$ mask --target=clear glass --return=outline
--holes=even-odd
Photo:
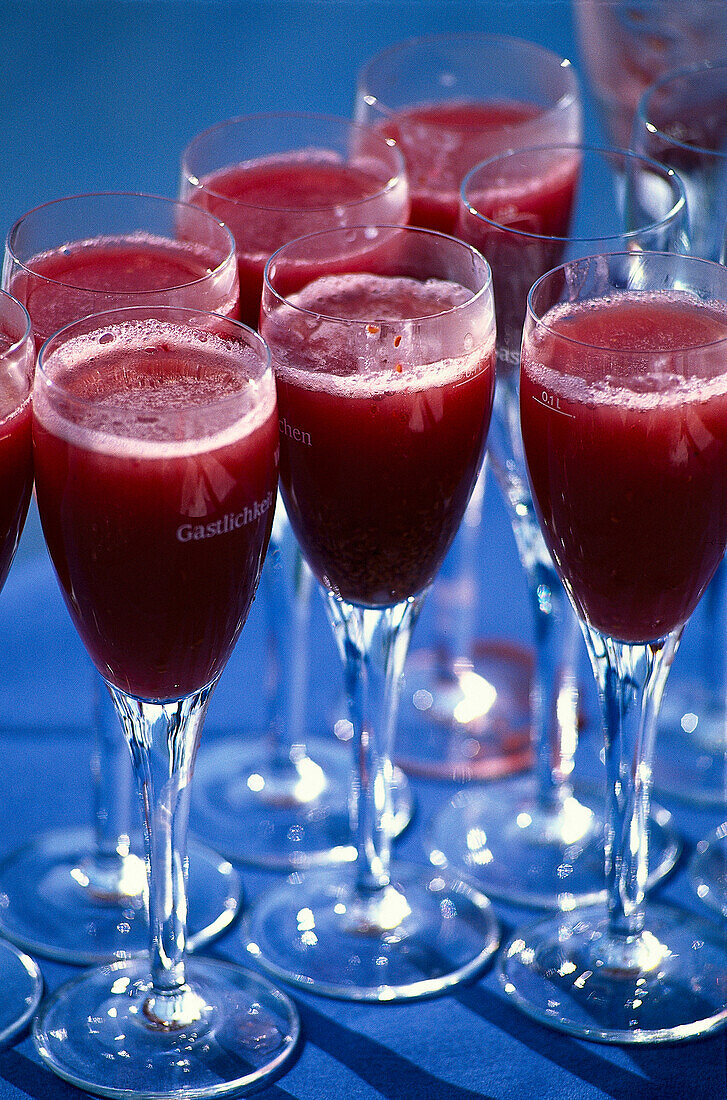
[[[182,154],[180,197],[214,214],[229,226],[236,240],[240,282],[240,319],[254,328],[258,324],[265,263],[275,250],[294,237],[339,226],[406,223],[409,213],[409,190],[401,154],[394,145],[372,129],[339,117],[307,112],[267,112],[233,118],[214,125],[192,139]]]
[[[274,385],[267,348],[256,333],[218,314],[162,306],[132,308],[94,315],[67,326],[42,346],[33,394],[33,436],[38,506],[48,549],[72,620],[96,667],[103,673],[128,742],[144,817],[150,915],[150,955],[93,969],[58,989],[34,1020],[34,1039],[42,1059],[61,1077],[93,1093],[115,1097],[219,1096],[256,1087],[280,1072],[295,1046],[300,1024],[294,1006],[263,979],[215,959],[187,960],[187,823],[194,762],[208,702],[250,609],[271,529],[276,490],[278,437]]]
[[[235,860],[281,869],[347,861],[356,858],[350,826],[351,753],[334,738],[309,737],[304,688],[307,673],[310,578],[296,557],[284,507],[279,502],[271,549],[263,574],[263,592],[268,609],[267,725],[263,730],[237,731],[202,752],[192,813],[195,830]],[[380,222],[404,225],[410,211],[408,186],[400,152],[379,133],[343,118],[307,112],[268,112],[225,120],[193,138],[182,155],[180,197],[212,212],[232,228],[236,239],[241,295],[241,318],[253,327],[258,325],[265,262],[276,249],[292,238],[321,229]],[[413,808],[407,778],[397,769],[395,789],[397,834],[408,824]],[[293,624],[289,632],[282,629],[283,622]]]
[[[412,196],[411,224],[456,235],[461,181],[478,162],[505,150],[549,142],[578,142],[582,136],[582,110],[577,75],[567,60],[533,43],[510,37],[467,32],[416,38],[395,44],[370,59],[359,75],[355,109],[357,120],[374,125],[398,143],[404,155]],[[474,495],[466,520],[432,591],[435,636],[432,646],[413,650],[407,668],[399,746],[400,759],[408,772],[450,778],[489,778],[522,770],[530,765],[530,696],[532,663],[531,652],[509,640],[483,637],[477,614],[482,599],[478,552],[487,531],[481,520],[486,475],[483,468],[482,483]]]
[[[235,316],[238,300],[238,282],[233,239],[228,229],[203,210],[162,197],[132,193],[96,193],[62,198],[31,210],[13,224],[6,241],[2,285],[14,292],[31,314],[37,349],[57,329],[86,315],[133,304],[189,306]],[[87,827],[44,832],[0,864],[0,890],[8,900],[0,915],[0,928],[18,945],[49,958],[84,966],[145,952],[149,933],[141,825],[136,806],[130,804],[131,774],[118,720],[103,700],[106,692],[98,683],[94,750],[91,766],[93,789],[93,821]],[[236,869],[216,852],[200,844],[190,845],[190,945],[193,949],[211,941],[229,926],[241,904],[242,885]]]
[[[572,0],[572,8],[578,43],[578,56],[594,98],[604,136],[612,144],[626,148],[630,143],[632,123],[639,99],[647,87],[669,71],[686,64],[723,56],[727,39],[727,3],[723,0]]]
[[[725,263],[727,259],[727,190],[725,186],[727,167],[727,60],[700,63],[665,74],[639,100],[633,126],[632,146],[662,161],[676,170],[685,188],[689,217],[690,252],[700,257]],[[726,575],[724,565],[718,571],[703,602],[699,632],[688,633],[680,661],[666,697],[659,729],[663,750],[656,765],[655,782],[658,788],[690,802],[722,808],[724,804],[724,773],[727,748],[727,655],[723,640],[727,613]],[[715,6],[727,31],[727,5],[719,3]],[[727,48],[723,33],[719,52]]]
[[[457,874],[392,861],[391,761],[401,680],[409,642],[423,599],[462,519],[481,465],[494,388],[494,316],[489,268],[476,251],[450,238],[409,227],[370,227],[311,235],[282,247],[267,264],[261,326],[270,346],[277,381],[281,437],[281,491],[301,550],[321,586],[343,665],[354,752],[357,861],[333,871],[313,872],[261,895],[247,914],[248,951],[266,970],[306,989],[351,1000],[392,1001],[432,994],[476,972],[493,953],[498,936],[488,900]],[[332,258],[338,257],[338,273],[330,275]]]
[[[34,363],[34,344],[29,315],[22,305],[7,293],[0,291],[0,467],[2,471],[2,492],[0,496],[0,588],[4,584],[25,522],[33,484],[31,396]],[[0,940],[0,1045],[4,1045],[24,1030],[35,1012],[42,994],[43,982],[40,970],[32,959],[7,942]]]
[[[464,180],[458,234],[481,250],[492,266],[497,316],[498,382],[488,448],[491,465],[509,511],[533,615],[535,650],[532,703],[534,772],[525,777],[460,792],[433,822],[429,838],[432,862],[460,865],[491,895],[524,904],[565,909],[606,896],[603,871],[604,819],[588,795],[574,789],[574,762],[579,732],[577,669],[578,628],[540,532],[527,477],[519,421],[519,365],[521,337],[529,288],[538,277],[560,260],[618,246],[682,251],[685,246],[685,201],[677,176],[656,163],[629,153],[586,145],[550,145],[503,154],[476,167]],[[659,808],[652,825],[651,885],[673,868],[680,848],[669,828],[670,815]]]
[[[656,729],[661,698],[682,630],[725,551],[727,524],[723,503],[727,485],[727,268],[687,256],[644,252],[601,255],[573,261],[544,275],[530,291],[522,344],[520,405],[523,443],[535,506],[546,543],[583,628],[601,702],[607,778],[605,871],[608,902],[548,917],[534,926],[516,930],[500,957],[504,989],[525,1012],[559,1030],[603,1042],[638,1043],[672,1041],[706,1033],[727,1022],[727,947],[722,926],[662,903],[645,905],[649,854],[649,808]]]

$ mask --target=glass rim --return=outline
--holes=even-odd
[[[727,56],[721,58],[700,60],[669,70],[646,88],[638,102],[635,115],[643,124],[650,134],[657,135],[665,142],[676,148],[702,153],[716,159],[727,159],[727,151],[711,149],[694,142],[683,141],[669,135],[659,126],[649,120],[647,110],[653,96],[659,92],[665,85],[678,80],[711,71],[727,70]]]
[[[194,287],[216,277],[225,267],[236,260],[236,241],[229,227],[204,208],[180,199],[175,199],[146,192],[124,191],[101,191],[97,192],[85,192],[60,197],[38,205],[28,210],[14,221],[6,236],[5,245],[7,253],[17,267],[34,278],[48,284],[80,290],[90,294],[104,295],[125,293],[140,297]],[[49,208],[80,200],[115,198],[121,197],[147,200],[193,210],[208,219],[222,230],[226,236],[229,248],[222,259],[213,269],[194,279],[168,287],[125,292],[83,286],[53,278],[38,272],[17,256],[13,246],[13,239],[21,225],[30,217]],[[75,239],[71,244],[86,241],[94,241],[93,237]],[[109,235],[114,239],[128,238],[132,234]],[[51,249],[38,254],[55,251]],[[165,238],[174,243],[174,238]]]
[[[263,295],[266,287],[280,305],[284,305],[302,315],[319,318],[353,326],[363,326],[373,323],[387,324],[389,319],[372,316],[365,319],[340,317],[299,306],[277,290],[270,279],[270,269],[277,257],[293,246],[309,240],[340,233],[363,232],[374,230],[395,231],[409,235],[414,234],[434,239],[441,239],[465,251],[483,265],[485,276],[484,284],[466,300],[440,312],[417,318],[403,318],[391,323],[414,322],[431,322],[442,317],[456,313],[471,306],[491,290],[493,283],[492,270],[489,263],[479,249],[458,238],[427,228],[405,225],[378,224],[329,228],[294,238],[281,246],[270,256],[265,265],[263,280]],[[336,272],[344,275],[348,272]]]
[[[80,397],[47,373],[45,363],[56,348],[55,344],[59,339],[58,347],[64,346],[74,335],[68,331],[83,325],[87,326],[76,335],[90,335],[99,330],[125,320],[136,320],[129,313],[141,315],[140,320],[165,321],[163,314],[183,314],[188,318],[214,318],[215,322],[222,322],[242,331],[248,338],[245,346],[261,352],[261,370],[259,378],[247,379],[257,384],[263,381],[266,375],[273,377],[271,353],[266,341],[257,331],[240,321],[212,311],[177,305],[133,305],[120,307],[86,315],[68,322],[45,339],[38,352],[36,363],[36,379],[40,379],[49,391],[63,396],[64,400],[80,407],[87,408],[93,404],[92,400]],[[240,395],[236,393],[204,403],[203,409],[224,408],[238,400]],[[90,326],[95,320],[100,322],[97,327]],[[191,410],[199,413],[199,406]],[[149,309],[154,311],[150,317]]]
[[[228,203],[233,207],[280,212],[297,212],[302,208],[295,206],[266,205],[260,202],[249,202],[223,194],[210,188],[192,171],[187,162],[190,151],[199,142],[213,134],[245,122],[285,119],[312,120],[336,124],[349,131],[360,132],[380,140],[383,146],[390,150],[396,161],[396,171],[376,191],[359,199],[330,203],[305,209],[312,212],[329,209],[333,207],[351,209],[386,195],[407,178],[403,156],[396,141],[378,132],[375,127],[333,114],[309,111],[282,111],[257,112],[235,116],[218,122],[196,134],[185,146],[179,161],[184,180],[197,190]],[[242,163],[251,163],[265,156],[278,156],[276,152],[240,161],[232,160],[214,172],[220,172]],[[304,151],[306,147],[286,151],[292,153]],[[308,145],[311,149],[316,146]]]
[[[683,184],[677,172],[646,155],[629,149],[585,143],[557,142],[549,144],[506,150],[482,161],[471,169],[463,179],[460,189],[460,200],[471,215],[501,232],[536,241],[567,243],[590,242],[628,241],[645,232],[656,230],[669,224],[679,215],[686,212],[686,195]],[[613,155],[648,165],[673,185],[678,197],[669,211],[661,218],[631,230],[595,236],[553,236],[536,233],[500,223],[479,212],[466,195],[466,190],[473,176],[486,166],[523,154],[558,149]]]
[[[5,351],[0,354],[0,363],[6,358],[10,357],[18,351],[27,343],[32,340],[32,322],[27,308],[13,295],[8,291],[4,289],[0,289],[0,302],[11,303],[11,308],[17,308],[20,312],[20,316],[23,318],[25,326],[22,335],[13,341]]]
[[[573,265],[594,263],[600,261],[651,259],[658,258],[657,262],[663,263],[669,258],[694,267],[712,268],[723,272],[722,278],[727,279],[727,268],[722,264],[696,256],[654,251],[622,251],[609,253],[599,253],[566,261],[544,273],[535,281],[528,294],[527,301],[527,315],[539,329],[546,331],[554,337],[574,346],[619,356],[646,355],[657,355],[668,351],[679,354],[698,351],[727,344],[727,335],[718,339],[679,347],[661,348],[657,347],[647,350],[630,347],[616,348],[575,338],[554,329],[544,321],[544,315],[536,310],[533,303],[535,295],[544,283]],[[695,297],[695,291],[688,288],[673,288],[691,296]],[[659,289],[654,287],[648,290],[633,292],[648,294],[655,294]],[[546,314],[555,306],[569,303],[555,303],[546,310]],[[727,287],[724,301],[727,307]],[[605,293],[600,299],[608,298]],[[727,308],[724,315],[727,321]],[[600,300],[593,297],[590,301]]]
[[[494,46],[503,45],[525,48],[530,52],[557,63],[555,67],[571,74],[573,87],[567,90],[549,107],[545,109],[533,120],[526,120],[510,128],[515,131],[543,118],[558,114],[580,100],[580,86],[577,70],[570,60],[547,47],[533,41],[515,36],[476,31],[456,31],[413,36],[395,43],[379,51],[367,60],[359,71],[357,87],[362,97],[373,97],[368,106],[376,105],[384,116],[391,118],[400,110],[386,105],[367,86],[367,80],[374,65],[398,53],[403,53],[419,46],[439,43],[473,41]]]

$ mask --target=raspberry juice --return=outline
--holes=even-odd
[[[687,620],[721,560],[727,540],[727,310],[684,293],[625,292],[614,298],[596,299],[577,306],[555,306],[523,340],[521,384],[521,426],[532,489],[545,540],[581,616],[596,629],[625,643],[642,643],[662,637]]]
[[[491,315],[482,322],[483,331],[466,333],[459,356],[444,360],[416,318],[435,318],[443,326],[454,323],[455,307],[472,297],[472,292],[452,282],[358,273],[319,278],[263,319],[262,331],[271,349],[277,382],[281,454],[281,488],[289,518],[310,566],[324,585],[347,602],[370,607],[388,607],[422,591],[432,581],[457,531],[482,461],[494,390],[494,328]]]
[[[458,216],[460,186],[466,174],[478,163],[513,146],[539,144],[537,120],[544,112],[537,104],[515,100],[479,102],[462,100],[418,105],[394,113],[379,127],[385,135],[397,141],[405,160],[411,195],[410,224],[451,234],[455,233]]]
[[[96,237],[78,241],[34,256],[13,277],[10,290],[25,306],[31,317],[37,346],[63,326],[83,316],[133,304],[183,305],[235,316],[238,304],[238,288],[234,273],[204,246],[192,242],[139,233],[114,237]]]
[[[474,173],[467,191],[468,206],[461,202],[458,216],[457,235],[480,250],[492,267],[498,327],[498,343],[509,349],[519,348],[528,292],[538,278],[561,261],[567,241],[580,177],[581,155],[571,148],[564,151],[521,153],[513,158],[523,170],[521,175],[505,159],[500,172],[489,174],[489,165]]]
[[[181,698],[214,680],[224,666],[249,611],[270,534],[276,493],[278,436],[273,379],[269,373],[260,378],[251,348],[211,333],[159,321],[123,321],[54,346],[37,374],[34,396],[34,444],[38,504],[47,544],[70,614],[97,668],[108,681],[135,697],[159,701]]]
[[[391,187],[383,176],[343,162],[332,154],[312,150],[253,159],[210,174],[200,181],[201,187],[188,195],[189,201],[204,208],[229,226],[236,240],[240,286],[240,317],[253,328],[258,326],[265,263],[274,251],[292,239],[341,225],[379,224],[401,224],[408,214],[407,188],[403,183]]]
[[[5,410],[0,417],[0,588],[4,585],[27,514],[33,483],[32,436],[31,432],[32,420],[29,388],[26,383],[24,396],[17,392],[17,368],[13,365],[12,375],[3,359],[16,342],[11,334],[0,328],[0,410]]]

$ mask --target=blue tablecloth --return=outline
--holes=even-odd
[[[470,28],[520,35],[575,57],[569,5],[563,0],[163,0],[58,1],[0,0],[3,156],[0,221],[3,230],[30,206],[65,194],[98,189],[138,189],[173,195],[177,188],[177,156],[191,135],[221,118],[257,110],[298,107],[350,115],[356,71],[366,58],[386,44],[414,34]],[[682,1045],[632,1049],[597,1046],[556,1034],[525,1018],[506,1001],[491,970],[476,982],[428,1002],[399,1006],[361,1006],[296,994],[305,1032],[298,1059],[284,1078],[260,1095],[301,1100],[454,1098],[619,1100],[720,1100],[727,1095],[727,1040],[724,1033]],[[84,824],[90,819],[91,670],[65,612],[32,514],[15,564],[0,599],[0,635],[4,640],[0,689],[0,753],[1,856],[40,830],[63,824]],[[494,635],[530,641],[523,583],[503,508],[492,485],[488,488],[482,559],[482,629]],[[265,623],[257,604],[212,703],[205,738],[207,743],[233,729],[253,731],[261,716],[259,689]],[[28,1038],[0,1054],[0,1100],[81,1095],[43,1069]],[[340,672],[320,606],[316,604],[317,684],[311,692],[310,729],[325,736],[340,693]],[[448,783],[416,781],[417,817],[398,850],[412,859],[422,860],[425,823],[455,788]],[[719,823],[720,812],[702,812],[668,803],[691,851],[697,839]],[[682,865],[661,893],[698,910]],[[231,931],[213,950],[224,958],[243,959],[240,931]],[[505,932],[534,914],[497,904]],[[49,990],[73,973],[70,968],[44,962],[42,967]],[[248,896],[265,886],[274,876],[244,871]],[[596,721],[584,732],[584,747],[595,757]],[[426,610],[415,642],[423,644],[432,625]],[[588,669],[583,668],[588,708],[594,710]]]

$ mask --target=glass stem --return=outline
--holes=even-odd
[[[93,797],[95,846],[93,852],[83,860],[82,870],[90,892],[106,903],[113,902],[121,904],[143,894],[146,878],[142,861],[131,852],[131,807],[132,777],[128,751],[125,746],[117,714],[102,679],[94,675],[94,718],[95,744],[91,762]]]
[[[647,644],[630,644],[614,641],[587,627],[584,632],[598,687],[604,731],[607,790],[605,838],[605,862],[610,934],[615,941],[638,936],[644,925],[644,898],[648,872],[648,822],[652,781],[652,764],[657,719],[668,674],[681,637],[681,628],[663,639]]]
[[[312,585],[312,576],[299,551],[286,517],[278,521],[278,512],[262,575],[267,613],[267,658],[268,738],[271,771],[280,779],[289,774],[290,781],[298,781],[295,765],[305,753],[305,702],[308,673],[308,634]],[[285,516],[282,502],[278,501],[278,509]],[[292,576],[292,592],[289,577]]]
[[[526,574],[533,613],[535,651],[536,655],[531,693],[531,704],[538,801],[541,813],[557,813],[566,799],[572,795],[571,777],[578,737],[578,688],[575,667],[579,634],[577,621],[572,613],[559,578],[552,565],[539,562]]]
[[[134,773],[143,810],[145,847],[149,882],[151,988],[144,1006],[145,1021],[153,1028],[172,1029],[184,1026],[200,1017],[199,999],[186,987],[184,960],[187,932],[187,842],[190,784],[202,724],[213,688],[212,684],[180,701],[154,703],[137,699],[110,685],[110,690],[130,748]]]
[[[725,616],[725,601],[727,585],[727,566],[723,558],[706,590],[703,599],[705,625],[701,640],[701,673],[705,690],[715,712],[719,713],[725,705],[725,694],[727,690],[727,656],[724,646],[715,644],[715,639],[724,638]]]
[[[578,738],[578,688],[575,668],[579,642],[578,626],[542,537],[528,482],[519,421],[519,353],[498,347],[498,375],[493,420],[488,443],[493,471],[509,510],[519,557],[524,570],[533,617],[535,660],[531,692],[532,738],[537,780],[536,797],[539,811],[545,819],[556,816],[573,791],[570,780]]]
[[[393,766],[392,761],[393,743],[404,668],[413,629],[425,597],[424,593],[389,608],[371,609],[350,605],[327,592],[326,605],[344,665],[344,681],[353,735],[354,759],[354,781],[351,813],[357,841],[356,885],[359,893],[364,895],[380,891],[390,884],[390,861],[394,822],[392,795]]]
[[[435,620],[435,652],[440,662],[440,672],[444,678],[451,674],[453,661],[472,661],[473,647],[476,635],[479,606],[479,579],[480,573],[478,557],[488,462],[485,458],[457,536],[437,576],[437,582],[432,591],[432,601]]]

